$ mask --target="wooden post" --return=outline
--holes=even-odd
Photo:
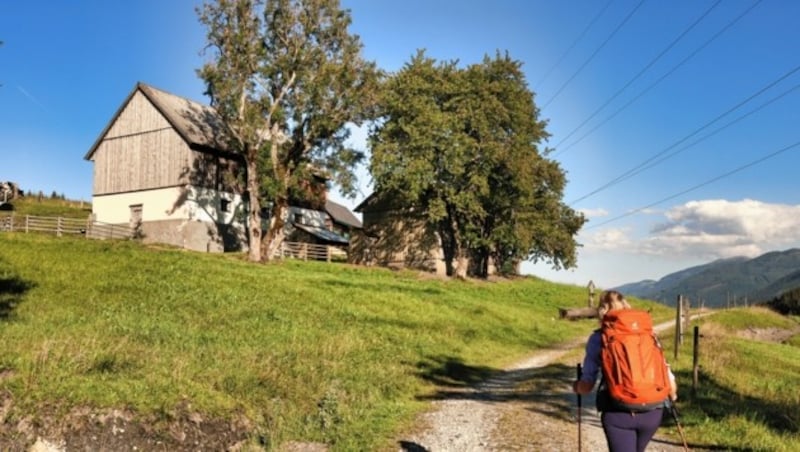
[[[683,314],[684,325],[682,329],[682,333],[688,331],[690,327],[691,322],[690,307],[690,300],[687,296],[684,299],[684,305],[682,314]]]
[[[676,315],[675,328],[674,351],[674,359],[677,360],[678,358],[679,347],[681,343],[682,337],[682,295],[678,295],[676,303]]]
[[[28,233],[29,231],[29,215],[26,215],[25,218],[25,233]]]
[[[62,217],[57,217],[57,227],[56,234],[58,237],[62,236]]]
[[[693,355],[692,386],[691,395],[693,399],[696,395],[696,391],[698,386],[699,378],[699,336],[699,327],[695,325],[693,332]]]
[[[594,294],[595,286],[592,280],[590,280],[587,287],[588,291],[588,305],[586,305],[590,308],[594,307]]]

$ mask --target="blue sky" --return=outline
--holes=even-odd
[[[601,288],[661,276],[687,267],[734,255],[756,256],[766,252],[800,246],[800,193],[797,172],[800,162],[800,28],[800,2],[788,0],[611,0],[491,0],[404,0],[342,0],[353,16],[351,31],[361,36],[365,56],[387,71],[396,71],[421,47],[433,58],[471,64],[499,50],[520,61],[551,136],[546,145],[566,172],[569,182],[563,200],[591,219],[578,237],[581,247],[577,269],[557,272],[542,264],[523,264],[523,271],[552,280],[584,285],[591,279]],[[101,0],[3,1],[0,5],[0,155],[0,180],[13,180],[27,190],[65,193],[69,198],[90,200],[92,166],[82,158],[138,80],[204,103],[203,86],[194,72],[203,62],[204,31],[194,11],[200,0],[116,2]],[[361,195],[353,200],[333,198],[353,208],[370,192],[369,175],[361,169]],[[363,132],[355,133],[353,141],[363,147]]]

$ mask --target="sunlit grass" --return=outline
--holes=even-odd
[[[0,364],[6,375],[0,385],[12,392],[18,412],[34,411],[41,405],[108,407],[124,406],[142,414],[168,413],[185,400],[203,414],[224,418],[244,413],[271,442],[294,439],[323,441],[343,450],[367,450],[385,446],[399,427],[423,406],[418,398],[431,393],[442,376],[454,380],[468,378],[460,374],[446,375],[454,368],[499,368],[540,347],[584,334],[585,325],[556,319],[559,307],[580,306],[585,298],[584,288],[552,284],[532,278],[501,282],[449,281],[421,278],[417,272],[396,272],[324,263],[290,261],[268,265],[252,265],[236,255],[211,255],[146,248],[132,242],[107,242],[12,233],[0,234],[0,276],[20,289],[5,294],[9,308],[0,328],[4,351]]]
[[[680,360],[672,367],[677,370],[683,398],[680,402],[686,434],[698,447],[707,446],[723,447],[733,450],[784,451],[800,450],[800,394],[797,390],[797,377],[800,373],[800,348],[787,344],[747,339],[737,336],[740,331],[753,332],[758,329],[771,328],[792,329],[797,327],[797,322],[762,308],[740,308],[721,312],[698,321],[700,334],[698,360],[700,369],[696,394],[691,397],[692,375],[692,362],[691,341],[682,348]]]
[[[335,450],[393,450],[393,440],[441,385],[466,385],[540,348],[585,336],[597,325],[593,319],[572,322],[558,319],[558,308],[586,306],[586,289],[527,278],[499,282],[449,281],[421,277],[417,272],[354,267],[350,265],[292,261],[266,265],[247,264],[241,255],[215,255],[143,247],[133,242],[110,242],[2,232],[0,240],[0,335],[5,351],[0,355],[1,387],[14,398],[10,419],[46,406],[62,413],[76,407],[125,408],[150,419],[170,416],[180,405],[221,420],[245,415],[256,434],[271,445],[288,440],[323,441]],[[682,345],[680,358],[673,364],[681,382],[683,419],[689,442],[739,450],[798,450],[798,392],[795,387],[800,369],[800,349],[796,345],[753,342],[736,337],[736,331],[752,328],[789,328],[798,322],[758,309],[724,311],[701,321],[701,383],[696,397],[691,400],[691,337]],[[674,318],[673,309],[633,299],[636,307],[652,308],[657,321]],[[671,337],[662,337],[671,359]]]

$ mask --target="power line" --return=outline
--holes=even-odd
[[[797,84],[780,94],[768,100],[754,109],[747,112],[733,120],[685,146],[656,160],[632,174],[635,175],[640,173],[647,169],[651,168],[673,156],[696,145],[727,128],[741,121],[794,91],[800,88],[800,84]]]
[[[665,48],[631,79],[598,108],[587,118],[561,140],[555,147],[557,149],[566,141],[570,138],[607,106],[632,84],[637,80],[670,50],[716,8],[720,4],[722,0],[718,0],[707,9],[704,13],[682,32]]]
[[[800,140],[794,143],[741,166],[701,183],[647,205],[633,210],[595,225],[590,226],[583,229],[593,229],[621,219],[643,211],[644,210],[655,206],[678,197],[695,190],[730,176],[762,162],[777,156],[800,145]]]
[[[657,158],[696,135],[765,92],[792,75],[800,71],[800,64],[781,76],[749,96],[713,119],[671,145],[648,158],[644,161],[630,169],[608,182],[587,194],[569,203],[571,205],[583,200],[595,194],[620,182],[625,178],[639,173],[676,154],[681,151],[672,152],[670,155],[659,160],[655,163],[651,163]],[[783,97],[794,89],[794,87],[778,97]],[[774,101],[772,100],[763,105],[759,109]]]
[[[553,157],[559,156],[579,143],[598,129],[622,112],[673,73],[729,29],[757,6],[763,0],[757,0],[754,4],[734,19],[672,68],[658,79],[643,90],[633,98],[612,113],[586,133],[563,149],[556,151]]]
[[[641,0],[623,20],[611,33],[605,40],[573,74],[557,91],[553,97],[542,107],[542,109],[546,108],[551,102],[557,98],[567,85],[585,68],[599,52],[617,33],[628,21],[641,6],[645,0]]]
[[[561,56],[554,65],[550,67],[550,68],[536,85],[537,90],[548,77],[555,70],[578,43],[584,38],[586,34],[613,2],[613,0],[609,0],[606,4],[595,16],[568,48]]]

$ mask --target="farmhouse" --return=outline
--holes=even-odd
[[[234,188],[245,164],[239,155],[228,151],[223,138],[224,126],[213,108],[138,82],[84,157],[93,163],[93,216],[95,221],[129,225],[144,242],[165,243],[193,250],[213,252],[246,250],[248,246],[246,237],[247,203]],[[326,199],[323,206],[292,207],[286,214],[286,235],[291,241],[300,238],[310,242],[347,247],[350,232],[361,227],[361,223],[347,208]]]
[[[396,197],[386,194],[381,196],[377,193],[373,193],[354,209],[363,215],[363,227],[351,243],[351,261],[365,265],[376,265],[394,268],[414,268],[442,275],[447,274],[440,238],[434,229],[428,225],[411,209],[398,207],[393,201]]]
[[[448,274],[448,263],[444,251],[441,238],[435,227],[425,221],[418,211],[411,207],[397,205],[395,200],[399,198],[391,193],[382,193],[374,192],[355,208],[356,212],[362,213],[364,223],[351,240],[350,249],[350,260],[354,263],[365,265],[376,265],[394,268],[410,268],[422,270],[444,276]],[[497,273],[497,268],[489,257],[487,273],[492,275]],[[466,259],[465,265],[475,265],[472,261]],[[514,271],[519,272],[519,263]]]

